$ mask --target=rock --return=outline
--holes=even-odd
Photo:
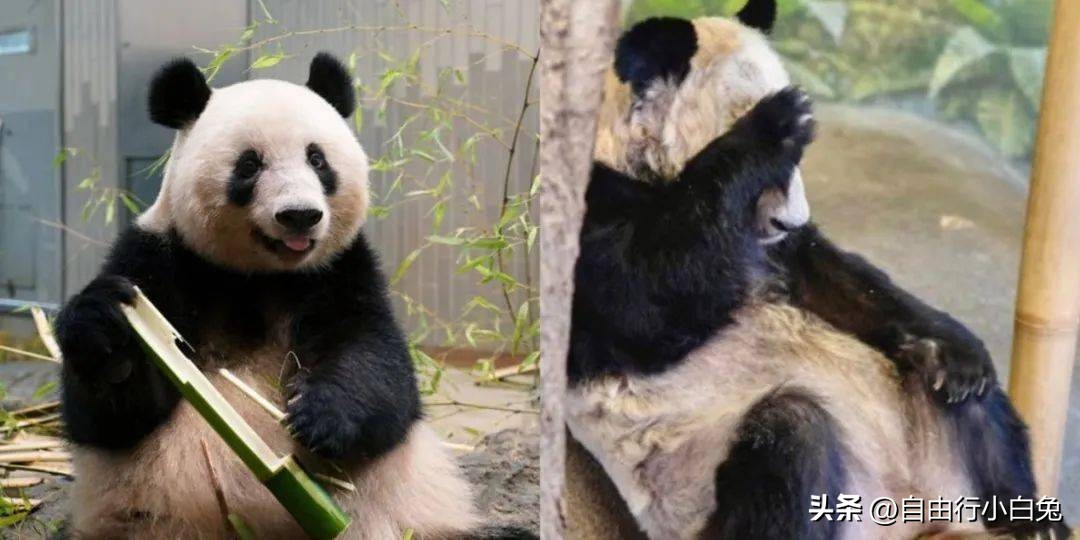
[[[477,505],[481,513],[493,523],[520,526],[538,532],[539,528],[539,437],[537,432],[509,429],[488,435],[474,451],[461,457],[459,461],[468,479],[474,485]]]
[[[59,399],[59,365],[51,362],[41,361],[11,361],[0,363],[0,384],[6,392],[0,394],[0,406],[5,410],[12,410],[43,401]],[[41,390],[46,390],[40,395],[35,398],[35,394]]]

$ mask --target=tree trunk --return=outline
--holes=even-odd
[[[602,99],[604,74],[611,61],[618,9],[618,0],[544,0],[541,9],[540,109],[541,135],[540,163],[542,180],[540,197],[541,227],[541,348],[542,352],[541,459],[541,537],[547,540],[562,540],[565,527],[565,514],[562,499],[565,444],[563,410],[574,267],[579,251],[578,240],[584,209],[584,193],[591,167],[597,112]]]

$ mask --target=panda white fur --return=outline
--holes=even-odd
[[[876,497],[892,497],[1008,499],[1036,495],[1025,428],[996,382],[991,361],[980,341],[952,318],[919,302],[862,259],[832,246],[810,223],[798,165],[814,129],[809,99],[794,87],[762,32],[770,29],[777,8],[772,0],[751,0],[736,19],[650,19],[631,28],[620,38],[602,106],[575,283],[566,405],[570,436],[567,479],[569,525],[573,538],[912,538],[920,535],[978,533],[988,528],[1013,536],[1068,537],[1064,524],[1013,522],[1009,516],[975,524],[932,522],[876,526],[866,516],[854,523],[810,519],[811,495],[827,495],[834,506],[839,493],[861,495],[865,510]]]
[[[231,536],[209,474],[212,465],[230,512],[240,515],[259,538],[299,538],[303,534],[293,519],[144,356],[118,310],[119,303],[132,301],[132,285],[138,285],[195,348],[195,361],[249,423],[279,453],[315,454],[338,461],[357,489],[333,494],[353,519],[347,538],[392,540],[412,530],[417,538],[532,537],[527,531],[481,526],[469,488],[452,457],[421,418],[419,395],[405,340],[394,319],[378,262],[360,230],[368,203],[368,159],[345,120],[355,108],[351,79],[337,59],[321,53],[314,58],[306,86],[275,80],[253,80],[211,90],[194,64],[182,59],[163,66],[150,86],[150,116],[156,122],[178,130],[158,199],[114,245],[100,276],[66,304],[56,324],[63,355],[63,413],[74,450],[76,480],[72,489],[70,534],[80,538],[211,538]],[[276,396],[288,413],[286,429],[219,377],[219,367],[227,367],[265,396]]]

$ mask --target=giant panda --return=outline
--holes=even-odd
[[[162,67],[149,86],[149,111],[152,121],[177,130],[158,198],[115,243],[99,276],[66,303],[57,320],[57,335],[63,354],[63,415],[72,444],[76,479],[71,490],[71,535],[80,538],[224,538],[232,535],[214,490],[220,487],[228,511],[239,516],[259,538],[301,538],[300,527],[144,355],[118,306],[131,302],[137,285],[194,347],[194,361],[249,423],[280,454],[315,455],[337,461],[356,489],[332,493],[353,520],[344,538],[395,540],[410,534],[421,539],[535,537],[525,530],[484,526],[473,507],[470,489],[450,454],[423,420],[417,386],[405,339],[394,318],[378,260],[361,231],[368,205],[368,162],[346,119],[356,106],[350,77],[340,61],[322,52],[312,61],[306,86],[278,80],[251,80],[212,90],[193,62],[181,58]],[[224,366],[288,411],[284,427],[220,378]]]
[[[575,280],[565,406],[568,431],[567,508],[570,537],[592,540],[602,538],[909,538],[939,533],[976,534],[987,529],[1013,536],[1068,537],[1064,524],[1012,522],[1008,516],[977,523],[901,523],[877,527],[864,512],[860,522],[810,521],[811,496],[825,494],[834,506],[840,493],[860,496],[866,513],[873,499],[978,497],[982,502],[1035,496],[1026,429],[997,383],[984,345],[957,321],[913,298],[861,258],[836,248],[811,224],[798,164],[815,128],[809,98],[794,87],[765,35],[777,14],[774,0],[751,0],[736,18],[651,19],[633,26],[618,41],[601,108]]]

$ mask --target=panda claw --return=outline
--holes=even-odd
[[[760,100],[743,120],[745,125],[754,131],[756,136],[762,137],[771,145],[776,145],[796,163],[801,157],[804,147],[813,140],[815,123],[809,96],[798,87],[790,86]]]
[[[944,387],[946,380],[946,373],[944,369],[939,369],[936,373],[935,379],[932,388],[935,391],[940,391]]]

